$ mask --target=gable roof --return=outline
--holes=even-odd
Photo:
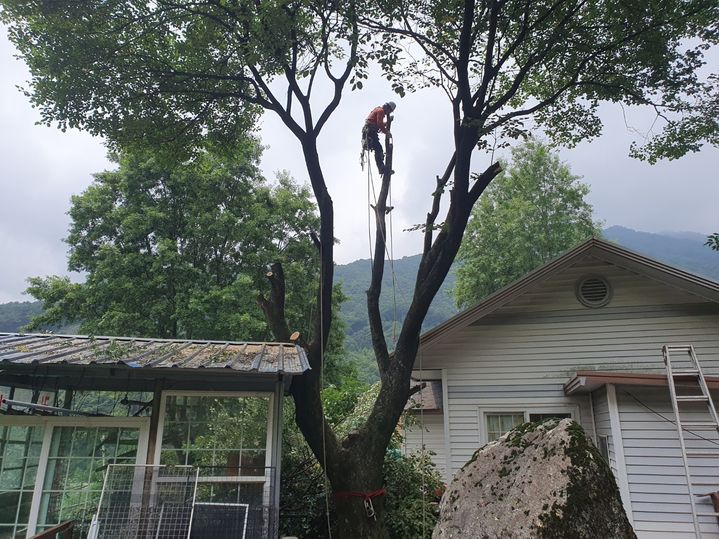
[[[719,283],[645,256],[610,242],[597,238],[591,238],[540,267],[530,272],[518,280],[502,288],[474,306],[465,310],[423,334],[420,339],[420,345],[425,346],[432,344],[447,333],[467,326],[502,307],[527,291],[570,266],[585,256],[592,256],[633,272],[637,273],[715,302],[719,302]]]
[[[97,337],[68,335],[0,333],[0,366],[28,367],[43,366],[118,366],[147,369],[205,369],[220,372],[240,374],[301,374],[310,368],[305,352],[301,347],[290,343],[261,343],[214,341],[155,339],[119,337]]]

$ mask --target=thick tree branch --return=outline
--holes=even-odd
[[[386,226],[387,202],[391,179],[391,171],[393,152],[393,146],[391,142],[391,136],[385,136],[386,156],[385,174],[382,179],[382,184],[374,209],[376,226],[374,255],[370,285],[367,291],[368,316],[372,343],[381,376],[384,380],[389,366],[389,357],[379,305],[387,246],[387,230]],[[387,124],[391,126],[391,115]]]
[[[432,195],[433,198],[431,211],[427,214],[427,218],[425,224],[423,252],[422,257],[418,271],[417,282],[422,282],[426,274],[427,263],[427,258],[430,252],[432,245],[434,227],[440,208],[441,201],[446,185],[452,174],[456,161],[456,153],[454,153],[449,162],[442,177],[437,176],[436,183],[436,189]]]
[[[265,298],[262,294],[258,295],[257,302],[263,312],[273,334],[276,340],[280,342],[290,342],[290,331],[285,318],[285,278],[282,266],[279,262],[271,264],[271,271],[267,272],[266,276],[270,284],[270,293],[269,298]]]

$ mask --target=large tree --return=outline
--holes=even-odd
[[[307,327],[317,274],[314,263],[316,255],[308,234],[320,224],[308,188],[295,185],[286,174],[274,186],[269,185],[255,168],[260,149],[254,141],[246,141],[230,155],[218,156],[204,151],[188,162],[172,163],[160,159],[152,152],[129,152],[115,157],[118,169],[95,174],[93,183],[81,194],[73,197],[70,212],[69,269],[87,274],[84,283],[72,283],[67,277],[31,277],[28,292],[44,303],[44,311],[30,322],[31,330],[69,322],[81,322],[81,331],[98,335],[123,335],[180,338],[264,340],[269,337],[266,324],[256,305],[257,290],[265,286],[266,266],[281,260],[286,273],[298,284],[289,293],[286,315],[296,327]]]
[[[312,371],[294,380],[291,390],[296,406],[296,422],[323,466],[335,491],[372,492],[381,487],[384,452],[410,393],[410,377],[418,347],[422,322],[458,251],[472,207],[501,168],[493,162],[481,173],[471,177],[473,155],[493,138],[504,140],[532,129],[543,129],[552,140],[569,143],[595,136],[602,130],[596,107],[603,101],[650,106],[669,120],[680,114],[681,121],[667,124],[672,134],[644,147],[650,156],[677,156],[715,138],[702,113],[711,107],[716,89],[697,75],[707,46],[717,43],[719,14],[716,0],[228,0],[93,0],[3,0],[3,19],[33,76],[28,94],[47,122],[90,130],[118,144],[173,144],[183,150],[231,139],[248,126],[258,108],[277,114],[299,143],[320,213],[320,232],[315,242],[320,255],[320,281],[314,330],[299,341],[307,349]],[[334,210],[318,150],[318,138],[348,87],[360,88],[372,62],[379,64],[399,94],[429,85],[443,87],[451,104],[453,149],[436,180],[423,229],[423,253],[410,306],[390,357],[378,305],[383,272],[386,207],[390,176],[384,175],[375,210],[377,234],[367,303],[372,339],[382,386],[366,422],[348,436],[338,437],[324,418],[320,396],[322,357],[332,320]],[[342,537],[386,536],[380,498],[375,499],[378,519],[368,518],[361,497],[337,497],[338,527]],[[279,266],[269,276],[273,292],[261,304],[276,339],[287,340],[292,332],[284,316],[285,279]],[[680,145],[684,132],[696,134],[693,146]],[[387,144],[387,171],[392,169],[393,148]],[[329,96],[322,102],[315,89],[329,87]],[[448,189],[447,204],[440,205]]]
[[[464,307],[474,303],[589,237],[599,235],[602,230],[594,220],[592,206],[584,199],[590,190],[546,144],[532,140],[511,150],[512,160],[501,175],[490,185],[475,207],[468,223],[463,243],[458,255],[459,264],[454,293],[458,306]]]

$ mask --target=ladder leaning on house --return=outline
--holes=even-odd
[[[689,494],[692,517],[696,536],[701,538],[700,517],[707,516],[719,517],[719,512],[698,510],[695,498],[709,496],[709,493],[698,493],[695,487],[719,487],[718,481],[693,480],[691,468],[697,463],[696,459],[719,458],[719,438],[710,439],[694,431],[714,432],[719,436],[719,418],[693,346],[689,345],[666,345],[662,349],[663,353],[671,399],[674,412]],[[691,441],[698,440],[710,443],[714,448],[687,448],[687,433],[693,434]],[[671,354],[678,355],[678,359],[673,359]],[[699,414],[703,420],[696,420]],[[677,394],[677,389],[682,390],[681,394]],[[692,417],[685,421],[684,417]]]

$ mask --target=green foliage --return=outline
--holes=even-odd
[[[494,138],[501,145],[541,129],[555,142],[568,146],[598,136],[603,126],[597,110],[601,101],[653,107],[658,117],[642,147],[633,147],[633,154],[653,161],[661,157],[675,158],[700,148],[704,143],[719,144],[717,116],[719,77],[706,67],[708,50],[719,41],[719,4],[714,0],[600,0],[556,2],[552,0],[516,0],[509,2],[390,0],[370,4],[362,23],[377,30],[375,56],[400,94],[427,86],[441,86],[461,111],[463,125],[475,125],[480,136],[479,147],[487,148]]]
[[[413,538],[431,538],[438,516],[438,504],[444,485],[438,470],[427,453],[417,452],[407,456],[394,454],[387,452],[384,463],[384,473],[385,481],[388,486],[386,500],[387,524],[391,537],[396,539]]]
[[[119,0],[79,2],[72,0],[3,0],[2,21],[8,25],[8,32],[32,72],[30,98],[47,124],[57,122],[61,128],[74,127],[104,136],[113,144],[163,148],[167,155],[179,154],[184,156],[199,148],[219,148],[235,143],[255,127],[259,108],[278,110],[281,106],[269,92],[272,81],[289,69],[296,81],[311,78],[347,55],[349,40],[357,41],[351,6],[340,3],[295,1],[263,2],[240,0],[236,2]],[[364,76],[363,62],[357,62],[353,83]]]
[[[310,539],[328,537],[325,511],[326,497],[330,485],[325,488],[325,476],[319,463],[313,454],[294,421],[294,402],[286,398],[284,402],[283,415],[282,465],[280,496],[280,537],[287,535]],[[329,498],[330,510],[334,510],[331,494]]]
[[[484,148],[494,134],[504,141],[526,135],[539,125],[555,141],[571,144],[598,135],[602,125],[597,113],[601,101],[653,106],[664,123],[644,147],[634,149],[636,155],[655,159],[660,156],[676,158],[707,143],[717,144],[717,73],[703,77],[706,51],[719,41],[719,8],[715,0],[669,0],[585,1],[520,0],[500,3],[486,2],[403,0],[326,3],[311,1],[255,2],[112,0],[81,2],[70,0],[3,0],[1,17],[32,74],[28,95],[46,123],[81,128],[120,144],[164,144],[169,153],[234,142],[252,127],[259,107],[284,114],[291,108],[269,92],[274,80],[289,74],[288,95],[299,99],[300,82],[309,89],[322,68],[347,63],[350,88],[361,89],[371,61],[381,67],[398,95],[427,86],[441,86],[463,106],[464,122],[477,126]]]
[[[442,492],[443,484],[439,473],[428,454],[403,454],[400,449],[402,440],[397,432],[384,458],[384,486],[387,492],[385,517],[391,538],[398,539],[423,536],[430,537],[436,521],[438,495]],[[284,415],[280,534],[295,535],[302,538],[313,539],[328,537],[327,529],[324,475],[320,466],[302,437],[293,420],[294,406],[290,401],[285,401]],[[328,387],[321,393],[326,417],[340,437],[361,425],[369,412],[379,390],[379,383],[369,386],[352,377],[344,379],[340,387]],[[329,495],[330,512],[334,514],[333,499]]]
[[[75,284],[63,277],[31,278],[28,293],[44,302],[45,311],[29,325],[34,329],[66,321],[80,321],[83,333],[195,338],[264,340],[270,337],[261,312],[255,302],[258,290],[266,289],[265,269],[268,263],[282,261],[288,282],[287,315],[291,327],[309,335],[309,310],[314,301],[316,277],[316,251],[306,235],[319,224],[308,190],[293,183],[285,173],[274,187],[267,185],[256,169],[258,146],[254,143],[238,149],[231,158],[202,153],[181,164],[169,164],[146,152],[125,153],[118,158],[119,170],[96,174],[93,184],[81,195],[73,197],[70,213],[72,222],[67,242],[70,246],[69,269],[88,273],[84,284]]]
[[[373,384],[379,380],[379,372],[374,352],[370,347],[355,351],[347,351],[347,360],[355,369],[357,378],[364,383],[368,385]]]
[[[719,251],[719,233],[715,233],[708,236],[705,245],[709,246],[712,250]]]
[[[490,185],[473,211],[458,258],[461,264],[457,271],[455,294],[458,306],[466,306],[476,302],[591,236],[600,234],[600,228],[592,218],[592,206],[584,200],[589,190],[547,146],[537,141],[530,141],[512,150],[512,162],[504,173]]]

